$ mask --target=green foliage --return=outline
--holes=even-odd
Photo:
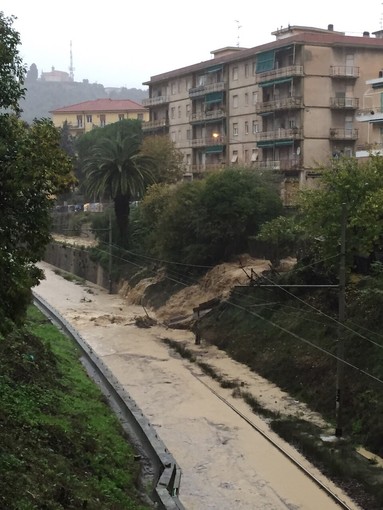
[[[23,85],[26,71],[18,52],[18,46],[20,43],[20,37],[17,31],[13,29],[12,25],[15,18],[14,16],[6,17],[2,11],[0,11],[0,32],[1,36],[0,53],[0,109],[9,109],[16,113],[20,113],[19,102],[24,93]]]
[[[315,250],[318,258],[325,258],[336,257],[339,253],[339,249],[341,230],[341,216],[342,204],[345,204],[347,215],[346,242],[348,267],[352,266],[354,256],[358,254],[368,254],[383,246],[383,217],[381,213],[383,205],[383,159],[378,157],[370,157],[366,163],[359,163],[355,158],[343,158],[337,161],[332,168],[324,170],[321,178],[323,183],[320,189],[302,192],[300,204],[300,222],[310,240],[318,240]]]
[[[37,283],[41,275],[34,263],[40,260],[50,237],[50,211],[54,194],[67,188],[72,183],[71,163],[59,146],[59,133],[49,120],[36,121],[32,126],[28,127],[14,116],[2,115],[0,119],[0,209],[2,213],[0,217],[0,278],[2,283],[0,293],[0,332],[5,326],[7,318],[16,322],[22,320],[30,295],[30,288]]]
[[[0,332],[9,331],[13,322],[19,323],[23,319],[30,296],[30,288],[37,284],[42,275],[34,263],[41,259],[45,247],[49,240],[50,211],[54,194],[59,193],[72,184],[71,163],[59,146],[59,134],[50,120],[43,119],[35,122],[29,127],[11,113],[2,113],[0,117],[0,282]],[[6,109],[17,114],[19,110],[18,103],[24,92],[22,87],[25,71],[16,48],[20,42],[19,34],[12,29],[13,18],[6,18],[1,11],[0,16],[1,41],[0,62],[0,108]]]
[[[211,264],[228,258],[247,249],[247,239],[249,235],[257,233],[261,224],[281,213],[282,207],[276,188],[271,183],[249,171],[238,169],[228,169],[216,174],[211,174],[201,181],[183,182],[173,186],[151,186],[140,206],[137,221],[141,226],[141,240],[146,248],[154,255],[162,259],[193,264]]]
[[[81,161],[81,168],[84,175],[84,187],[88,195],[113,200],[116,220],[118,227],[121,246],[126,246],[128,238],[127,231],[131,200],[137,200],[142,197],[148,184],[153,182],[153,162],[152,158],[141,153],[142,136],[136,132],[141,126],[136,122],[121,121],[88,133],[90,137],[82,138],[87,141],[82,150],[84,157]],[[100,133],[106,135],[101,137]]]
[[[154,166],[152,171],[155,182],[168,184],[175,183],[180,180],[183,174],[183,155],[175,146],[174,142],[170,140],[169,136],[165,135],[166,136],[150,136],[144,138],[141,148],[141,152],[145,155],[150,157],[154,162]]]
[[[136,485],[139,465],[134,461],[134,453],[121,432],[120,424],[105,403],[102,394],[86,374],[79,360],[79,354],[73,344],[36,310],[32,308],[29,315],[28,329],[17,331],[6,337],[0,337],[0,390],[2,397],[2,406],[0,416],[0,429],[2,440],[0,495],[0,507],[6,509],[58,508],[77,509],[144,510],[145,506],[141,503]]]
[[[297,210],[293,217],[280,217],[263,226],[258,237],[259,240],[294,246],[293,253],[303,248],[302,254],[309,257],[312,264],[322,260],[325,268],[332,269],[339,265],[339,260],[343,203],[346,209],[346,259],[347,267],[352,269],[356,255],[368,256],[383,247],[383,174],[383,159],[379,157],[370,157],[367,162],[360,163],[354,158],[343,158],[336,160],[330,168],[322,169],[320,185],[317,189],[309,189],[301,191]]]

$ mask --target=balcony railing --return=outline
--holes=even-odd
[[[359,67],[351,66],[341,65],[339,66],[330,66],[330,76],[334,78],[349,78],[354,79],[359,77]]]
[[[372,108],[358,110],[356,113],[356,120],[360,121],[361,122],[370,122],[379,123],[383,122],[383,112],[381,107],[370,107]]]
[[[298,109],[303,107],[302,98],[300,97],[288,97],[280,99],[266,102],[260,102],[256,103],[256,113],[260,114],[279,110]]]
[[[356,140],[358,137],[358,129],[350,128],[351,129],[343,128],[330,128],[330,130],[329,135],[331,139],[342,140]]]
[[[361,144],[356,146],[356,151],[365,151],[369,152],[376,151],[382,151],[383,149],[383,142],[378,142],[376,143],[369,143]]]
[[[189,119],[191,123],[195,123],[209,121],[221,119],[226,117],[226,113],[225,111],[221,109],[216,109],[218,110],[210,110],[212,111],[194,113],[190,115],[190,119]]]
[[[191,140],[191,146],[194,147],[198,147],[213,146],[217,145],[217,146],[226,144],[226,136],[222,135],[223,136],[216,137],[212,137],[196,138]]]
[[[303,76],[303,66],[297,65],[289,66],[267,71],[257,74],[257,82],[260,83],[274,79],[285,78],[296,76]]]
[[[265,170],[286,171],[296,171],[301,169],[302,165],[302,158],[291,158],[293,159],[272,160],[258,161],[253,164],[253,167],[259,170]]]
[[[220,82],[202,85],[195,87],[189,89],[189,98],[193,98],[205,95],[205,94],[213,92],[217,92],[225,90],[226,86],[226,82],[222,81]]]
[[[142,126],[143,131],[154,130],[163,128],[169,126],[169,121],[166,119],[159,119],[161,120],[148,121],[143,123]]]
[[[142,105],[146,107],[155,106],[163,104],[169,103],[169,96],[155,96],[157,97],[146,98],[142,100]]]
[[[264,131],[256,133],[255,136],[256,141],[272,140],[291,139],[302,139],[302,129],[297,127],[288,129],[283,129],[281,128],[276,130],[270,131]]]
[[[330,100],[330,107],[334,109],[357,109],[359,106],[359,98],[345,97],[332,97]]]

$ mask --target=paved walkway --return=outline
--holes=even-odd
[[[42,263],[47,278],[34,290],[62,314],[79,332],[141,408],[182,469],[180,498],[187,510],[326,510],[340,508],[298,469],[207,388],[204,382],[270,435],[267,425],[254,415],[242,401],[232,397],[230,390],[223,389],[200,371],[199,367],[174,354],[163,341],[163,337],[194,342],[190,332],[169,330],[160,326],[144,329],[136,327],[134,318],[145,314],[141,307],[128,305],[119,295],[111,295],[94,284],[80,285],[66,280],[54,272],[52,266]],[[357,509],[343,493],[326,480],[322,480],[339,494],[352,508]],[[287,445],[283,444],[305,467],[310,465]],[[235,370],[243,367],[226,358],[225,364]],[[207,352],[210,348],[202,344],[201,349]],[[216,356],[220,359],[225,355],[219,351]]]

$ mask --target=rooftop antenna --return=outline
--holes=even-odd
[[[69,76],[71,81],[74,81],[74,70],[75,70],[73,66],[73,62],[72,45],[72,41],[70,41],[70,61],[69,72]]]
[[[381,12],[380,17],[380,30],[383,30],[383,12]],[[383,3],[380,4],[383,6]]]
[[[240,45],[240,37],[239,30],[243,27],[240,24],[239,20],[235,20],[235,22],[237,25],[237,44],[236,44],[238,48]]]

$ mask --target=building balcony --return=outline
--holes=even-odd
[[[275,111],[283,110],[298,109],[303,107],[302,97],[289,97],[281,99],[265,102],[260,102],[256,103],[255,109],[257,114],[267,113]]]
[[[142,126],[142,130],[145,131],[152,131],[161,129],[166,128],[169,126],[169,121],[166,119],[158,119],[160,120],[148,121],[143,123]]]
[[[330,66],[330,76],[334,78],[344,78],[355,79],[359,77],[359,67],[351,66],[339,65],[341,66]]]
[[[73,124],[70,122],[68,123],[67,123],[69,130],[77,135],[77,134],[81,134],[85,132],[85,128],[83,124]]]
[[[224,144],[225,145],[227,140],[226,136],[222,135],[221,137],[221,135],[217,137],[208,137],[192,139],[191,142],[191,146],[195,148],[202,147],[213,147],[222,148]],[[218,148],[217,151],[218,153]]]
[[[351,129],[341,128],[330,128],[329,135],[330,139],[339,140],[356,140],[358,137],[358,129],[350,128]]]
[[[258,170],[275,171],[299,171],[302,167],[302,158],[293,158],[291,159],[273,160],[257,161],[252,166]]]
[[[379,123],[383,122],[383,111],[381,107],[370,107],[372,108],[358,110],[356,114],[356,120],[360,122],[364,122]]]
[[[330,99],[330,107],[333,109],[351,109],[356,110],[359,106],[359,98],[345,97],[333,97],[331,98]]]
[[[302,139],[302,129],[297,127],[286,129],[280,128],[276,130],[270,131],[265,131],[259,132],[255,134],[255,138],[257,142],[267,141],[288,140]]]
[[[193,113],[190,117],[189,119],[190,123],[195,123],[193,124],[201,123],[218,120],[222,119],[226,117],[226,113],[224,110],[220,109],[215,109],[217,110],[209,110],[211,111]]]
[[[168,103],[169,103],[169,96],[155,96],[157,97],[146,98],[142,100],[142,105],[146,107],[161,105]]]
[[[283,83],[284,79],[291,78],[295,76],[303,76],[303,66],[297,65],[294,65],[263,72],[257,74],[257,82],[260,84],[270,81],[270,85],[276,83],[274,84]]]
[[[189,97],[192,98],[200,97],[212,92],[217,92],[224,91],[226,87],[226,82],[222,81],[220,82],[202,85],[189,89]]]
[[[383,154],[383,142],[377,142],[375,143],[367,143],[359,145],[357,145],[355,153],[355,157],[358,158],[367,158],[372,155],[377,156],[382,156]]]

